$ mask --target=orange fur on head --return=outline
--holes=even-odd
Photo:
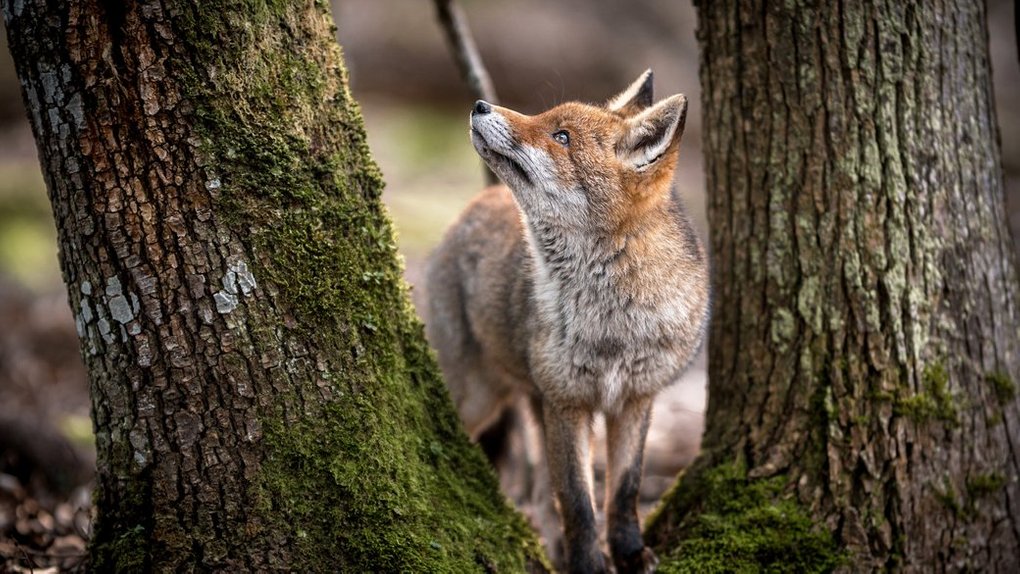
[[[687,100],[682,100],[674,114],[681,117],[670,133],[665,150],[650,164],[641,169],[635,168],[621,150],[641,137],[634,135],[641,127],[643,116],[656,116],[656,110],[630,102],[617,111],[579,103],[566,103],[534,116],[527,116],[505,108],[495,109],[505,120],[517,144],[539,150],[553,165],[551,177],[556,177],[558,186],[565,188],[581,187],[594,206],[593,213],[607,228],[629,228],[646,213],[668,198],[677,161]],[[569,135],[569,144],[562,145],[552,136],[562,130]]]

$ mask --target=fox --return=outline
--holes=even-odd
[[[686,370],[704,341],[710,310],[709,264],[707,254],[673,186],[688,102],[682,93],[654,102],[652,70],[646,70],[630,86],[603,105],[567,102],[536,115],[527,115],[478,99],[470,111],[470,137],[475,150],[504,183],[486,188],[469,203],[432,255],[426,269],[427,333],[466,431],[475,441],[505,407],[524,397],[533,407],[543,441],[549,484],[561,522],[566,570],[580,573],[621,572],[654,572],[659,559],[644,543],[636,510],[646,441],[654,397]],[[609,558],[601,550],[594,506],[591,454],[592,425],[597,413],[605,418],[607,437],[606,516]]]

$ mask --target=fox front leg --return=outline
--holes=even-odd
[[[653,551],[644,545],[637,513],[638,494],[641,480],[645,439],[648,432],[653,396],[629,399],[618,413],[606,414],[607,442],[607,472],[606,513],[608,525],[608,539],[611,553],[618,574],[647,573],[654,572],[658,561]]]
[[[592,496],[590,450],[593,414],[590,410],[571,407],[564,408],[545,402],[543,406],[543,422],[545,433],[546,453],[552,488],[558,502],[564,530],[568,573],[608,573],[605,557],[600,550]]]

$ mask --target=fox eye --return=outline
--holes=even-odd
[[[565,146],[568,146],[570,140],[568,132],[564,130],[560,130],[552,134],[552,138],[559,143]]]

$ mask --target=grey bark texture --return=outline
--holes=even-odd
[[[939,2],[699,2],[698,10],[707,176],[716,303],[710,337],[710,383],[703,458],[684,481],[695,481],[703,469],[738,460],[749,484],[782,476],[782,497],[796,501],[845,554],[845,570],[1015,572],[1020,566],[1020,421],[1015,385],[1020,375],[1020,319],[1017,308],[1017,269],[1004,211],[1003,180],[991,82],[985,5],[978,0]],[[663,545],[682,537],[685,510],[675,499],[649,527]]]

